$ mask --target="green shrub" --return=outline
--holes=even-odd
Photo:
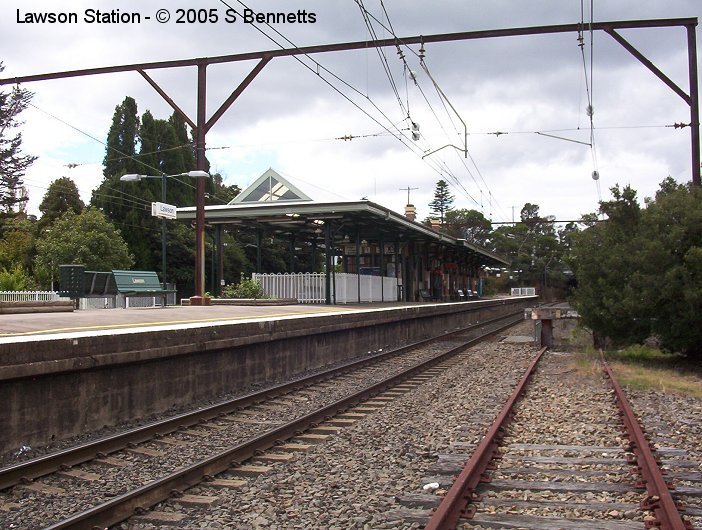
[[[222,294],[222,298],[239,298],[256,299],[267,298],[261,285],[255,280],[251,278],[244,278],[243,272],[239,283],[235,285],[231,284],[224,287]]]
[[[15,265],[13,268],[9,269],[4,268],[0,270],[0,291],[19,291],[32,290],[34,287],[32,279],[20,265]]]

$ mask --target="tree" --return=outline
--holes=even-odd
[[[0,215],[11,216],[17,206],[20,211],[28,199],[23,183],[23,179],[26,169],[36,160],[36,156],[24,155],[21,152],[22,136],[20,132],[13,133],[22,123],[18,118],[19,114],[28,107],[33,94],[25,89],[15,87],[9,92],[0,92]],[[4,71],[4,66],[0,62],[0,72]]]
[[[120,232],[108,221],[103,213],[96,209],[88,207],[79,215],[70,210],[54,223],[50,231],[46,231],[37,241],[36,274],[45,285],[52,273],[57,278],[60,264],[84,264],[88,270],[105,271],[132,267],[134,261]]]
[[[74,181],[68,177],[61,177],[51,183],[39,207],[42,214],[38,227],[40,231],[47,227],[69,210],[79,215],[85,206],[81,198],[77,187]]]
[[[33,261],[35,240],[35,223],[21,214],[15,217],[6,219],[0,227],[0,269],[13,270],[17,267],[21,267],[25,271],[31,271],[33,265]]]
[[[434,199],[429,204],[431,213],[439,217],[441,225],[443,226],[446,213],[451,210],[454,198],[450,193],[448,185],[443,179],[437,182],[435,190]]]
[[[162,273],[162,242],[161,221],[150,215],[151,202],[163,202],[162,181],[156,178],[132,182],[122,182],[119,177],[127,172],[153,176],[185,173],[195,169],[195,153],[188,129],[182,118],[175,111],[167,120],[157,118],[147,109],[139,119],[135,100],[127,97],[116,109],[108,135],[108,150],[104,162],[104,180],[92,193],[91,204],[105,213],[106,217],[120,229],[138,268]],[[180,296],[190,296],[194,284],[195,234],[191,227],[174,221],[168,221],[166,242],[168,281],[177,283]],[[167,189],[165,202],[178,206],[191,206],[195,204],[195,182],[189,177],[174,176],[166,179]],[[224,204],[240,192],[236,185],[226,186],[220,174],[206,181],[206,204]],[[233,246],[225,252],[236,256],[236,278],[241,270],[252,270],[241,249],[237,253]]]
[[[634,287],[640,293],[640,297],[645,303],[644,310],[653,333],[660,338],[662,347],[685,354],[702,357],[702,331],[699,326],[699,316],[702,311],[702,189],[677,183],[670,177],[662,182],[654,200],[647,200],[647,208],[642,212],[639,235],[637,239],[639,255]]]
[[[491,223],[482,213],[476,210],[460,209],[451,209],[446,214],[446,232],[453,237],[464,239],[471,243],[484,246],[489,239],[491,232]]]
[[[104,166],[104,176],[108,178],[128,173],[144,173],[146,169],[135,159],[137,144],[137,136],[139,128],[139,121],[136,101],[128,96],[115,108],[112,124],[108,133],[105,158],[103,162]]]
[[[176,174],[189,171],[194,168],[184,166],[183,149],[173,149],[178,142],[178,136],[171,122],[154,118],[150,111],[145,111],[141,119],[137,116],[137,105],[133,98],[127,97],[116,109],[107,138],[108,149],[104,162],[104,181],[93,191],[91,204],[103,211],[109,220],[121,230],[139,269],[161,271],[161,230],[159,220],[150,215],[151,202],[161,202],[163,198],[160,179],[146,179],[136,183],[120,181],[120,176],[126,173],[135,173],[156,176],[160,174]],[[178,206],[193,205],[195,200],[194,188],[187,177],[168,179],[166,202]],[[172,245],[181,250],[185,257],[190,253],[184,250],[194,247],[190,237],[185,231],[174,231],[167,236],[167,252]],[[178,258],[173,252],[169,252],[169,260]],[[172,275],[169,280],[176,279]]]
[[[622,344],[643,341],[650,332],[649,312],[638,288],[644,284],[639,251],[641,210],[636,198],[636,191],[627,186],[622,189],[616,186],[611,189],[613,200],[601,203],[599,211],[608,216],[607,222],[595,223],[573,237],[569,260],[578,283],[571,301],[581,315],[583,323],[594,332],[596,346],[604,346],[606,337],[617,344]]]

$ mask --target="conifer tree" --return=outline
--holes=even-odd
[[[107,178],[121,175],[127,173],[144,173],[145,169],[134,159],[136,153],[139,124],[136,101],[131,97],[127,96],[120,105],[115,108],[112,124],[108,133],[106,152],[104,160],[104,174]]]
[[[442,179],[437,182],[435,190],[434,199],[429,203],[430,211],[435,215],[439,216],[441,225],[443,225],[446,214],[450,209],[451,211],[454,199],[449,190],[448,184]]]
[[[21,151],[22,137],[21,133],[13,131],[22,123],[18,118],[19,114],[28,107],[33,94],[25,89],[14,87],[10,92],[0,92],[0,214],[4,217],[11,216],[16,208],[20,211],[28,199],[23,183],[23,179],[26,169],[36,160],[35,156],[23,155]],[[0,72],[4,71],[4,66],[0,62]]]
[[[50,184],[39,208],[42,214],[42,216],[38,224],[40,230],[48,226],[61,217],[66,212],[70,210],[77,214],[81,213],[84,207],[84,204],[80,197],[78,189],[74,181],[68,177],[62,177],[55,180]]]

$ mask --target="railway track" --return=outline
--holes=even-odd
[[[4,490],[0,496],[0,520],[7,528],[88,528],[110,526],[175,495],[181,503],[206,503],[207,499],[193,498],[182,492],[204,481],[223,487],[236,487],[238,479],[217,479],[216,475],[236,467],[239,475],[261,471],[244,463],[255,456],[258,461],[284,461],[286,453],[300,450],[311,441],[319,440],[339,426],[357,419],[365,411],[357,404],[376,396],[367,409],[407,391],[431,377],[431,367],[442,363],[450,365],[450,358],[476,339],[475,335],[492,333],[521,319],[521,314],[488,322],[436,338],[433,345],[426,341],[337,369],[332,372],[318,375],[175,418],[170,419],[52,455],[0,470],[0,484]],[[355,411],[349,416],[347,410],[355,406]],[[429,369],[429,376],[418,375]],[[271,453],[263,459],[262,452]]]
[[[532,364],[477,447],[469,454],[448,454],[438,458],[443,475],[430,478],[447,490],[444,497],[416,496],[414,506],[435,507],[426,525],[427,530],[458,528],[513,528],[581,530],[618,530],[638,528],[687,529],[694,528],[675,501],[680,498],[702,498],[702,477],[683,450],[663,446],[652,448],[622,390],[604,360],[602,377],[594,381],[583,379],[561,355],[542,350]],[[702,510],[692,507],[687,515],[702,516]]]

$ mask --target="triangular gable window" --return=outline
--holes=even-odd
[[[311,199],[290,183],[283,177],[273,170],[269,169],[260,177],[230,202],[230,204],[239,203],[263,202],[282,201],[310,201]]]

